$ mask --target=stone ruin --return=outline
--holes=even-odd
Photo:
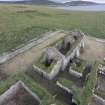
[[[74,40],[73,36],[70,35],[70,36],[65,37],[63,40],[56,45],[57,49],[63,54],[65,55],[72,47],[75,42],[75,38]]]
[[[50,66],[54,61],[55,63],[51,69],[50,73],[48,73],[42,68],[35,65],[30,67],[30,70],[26,73],[33,78],[35,78],[35,81],[41,86],[46,89],[47,89],[47,91],[53,95],[57,94],[56,98],[61,101],[65,103],[65,105],[77,105],[73,100],[73,94],[71,90],[64,86],[58,81],[59,77],[63,77],[67,79],[68,80],[73,81],[75,85],[83,87],[85,82],[88,77],[88,73],[89,74],[91,70],[91,66],[90,65],[86,65],[82,73],[80,73],[72,69],[71,68],[72,63],[75,62],[74,59],[79,57],[81,53],[81,47],[83,50],[84,46],[84,35],[81,31],[77,31],[71,32],[66,36],[62,38],[57,42],[51,45],[47,46],[48,47],[44,49],[42,54],[41,57],[40,63],[42,63],[46,68]],[[23,82],[19,81],[14,85],[6,92],[2,95],[0,97],[0,105],[20,105],[40,105],[40,99],[34,94],[25,86]],[[17,97],[21,95],[24,96],[21,100],[19,99],[21,98]],[[28,96],[29,101],[25,100]],[[21,103],[16,103],[17,101],[17,100]],[[24,103],[24,102],[28,102],[25,104]],[[24,90],[25,92],[25,94],[24,95]],[[29,103],[32,102],[34,103]],[[20,95],[17,95],[18,94]]]
[[[88,75],[91,71],[92,65],[90,64],[88,64],[84,65],[84,67],[82,73],[80,73],[74,70],[70,67],[69,70],[70,71],[64,72],[64,77],[68,79],[69,80],[73,81],[75,85],[80,86],[78,87],[83,87],[86,80],[87,80],[88,76]],[[66,70],[67,70],[67,69],[66,68]]]
[[[97,75],[97,82],[96,89],[99,91],[105,92],[105,65],[101,65],[101,63],[98,68]]]
[[[76,47],[77,45],[77,41],[80,41],[81,45],[80,49],[81,48],[84,47],[84,41],[83,43],[82,39],[84,36],[84,34],[82,32],[77,31],[69,33],[69,34],[71,34],[63,38],[63,40],[59,41],[56,45],[55,47],[64,55],[66,55],[71,49],[72,51],[72,49],[76,43]],[[79,56],[78,54],[77,56]],[[79,52],[79,49],[78,50]]]
[[[93,95],[91,101],[89,105],[105,105],[105,64],[99,64],[97,72],[97,81],[95,89],[93,91]],[[105,62],[104,61],[104,63],[105,63]]]
[[[37,95],[30,90],[22,81],[18,81],[17,83],[10,87],[10,89],[8,89],[5,93],[0,96],[0,105],[40,105],[40,100]]]
[[[88,105],[105,105],[105,100],[99,96],[95,94],[93,94],[91,103]]]
[[[52,47],[49,47],[45,49],[43,53],[41,62],[46,66],[50,66],[51,63],[55,60],[56,61],[62,58],[61,57],[58,53],[57,54],[56,48]]]
[[[39,63],[44,63],[42,64],[46,66],[46,67],[51,65],[51,63],[55,60],[56,62],[50,73],[45,73],[44,71],[46,70],[41,70],[41,67],[39,68],[34,65],[34,67],[37,71],[42,72],[42,74],[47,76],[47,78],[48,76],[50,81],[52,76],[53,77],[52,79],[54,78],[55,80],[55,78],[59,72],[63,72],[67,71],[67,68],[70,68],[71,61],[76,57],[78,57],[80,55],[80,51],[81,47],[84,47],[84,43],[83,39],[84,35],[81,33],[80,35],[80,32],[76,33],[78,32],[74,32],[74,34],[73,32],[71,36],[71,34],[66,36],[58,42],[52,46],[46,48],[43,52],[43,53],[41,57],[41,62]],[[81,76],[79,77],[83,79],[87,76],[86,75],[91,71],[87,71],[86,67],[84,71],[81,75],[80,73]],[[69,46],[67,45],[71,45],[69,47],[71,48],[66,51],[66,55],[63,53],[61,52],[66,50],[65,48]],[[78,79],[78,77],[74,72],[74,77],[75,75]],[[69,71],[72,72],[72,70]],[[75,43],[75,47],[74,45]],[[89,68],[88,70],[90,70]],[[77,74],[79,74],[78,72]],[[60,42],[62,43],[59,43]]]
[[[91,70],[91,65],[87,65],[84,69],[82,73],[79,73],[75,71],[70,69],[70,67],[72,63],[71,61],[76,57],[79,57],[80,53],[80,49],[83,48],[84,48],[84,43],[83,39],[84,35],[79,32],[79,36],[78,33],[74,33],[65,37],[57,43],[51,46],[46,48],[43,53],[41,57],[41,63],[42,63],[47,66],[51,65],[51,64],[55,59],[56,61],[56,62],[50,73],[45,72],[45,70],[44,70],[40,67],[35,66],[35,65],[31,68],[31,72],[28,72],[28,73],[31,77],[35,78],[42,87],[47,88],[47,90],[51,93],[57,93],[58,100],[59,99],[63,101],[68,105],[76,105],[76,103],[73,103],[73,97],[72,99],[73,94],[71,90],[59,83],[58,80],[59,77],[63,77],[69,80],[74,82],[77,85],[83,87],[85,80],[86,82],[87,76]],[[69,67],[69,71],[68,69]],[[65,98],[66,96],[66,100]]]
[[[43,64],[44,63],[48,62],[46,63],[50,63],[54,60],[58,61],[58,60],[62,59],[63,61],[62,69],[63,69],[68,65],[69,61],[75,57],[79,57],[80,55],[81,48],[84,48],[84,39],[83,41],[84,34],[82,33],[80,34],[79,32],[79,34],[71,32],[72,33],[68,33],[71,34],[66,36],[65,37],[52,46],[47,48],[48,49],[45,49],[42,59]]]

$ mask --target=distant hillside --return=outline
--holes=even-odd
[[[49,5],[56,5],[60,4],[52,1],[46,0],[24,0],[22,1],[0,1],[0,3],[17,3],[30,4],[36,4]]]
[[[41,5],[39,4],[44,5],[55,5],[68,6],[80,6],[93,5],[97,5],[98,3],[86,1],[75,1],[67,2],[63,4],[64,3],[59,3],[48,0],[27,0],[17,1],[19,0],[15,1],[12,0],[8,1],[0,1],[0,3],[18,3],[22,4],[20,3],[25,4],[35,4],[39,5],[37,4]]]
[[[68,2],[64,3],[64,5],[69,6],[80,6],[93,5],[97,5],[98,3],[86,1],[70,1],[72,2]]]

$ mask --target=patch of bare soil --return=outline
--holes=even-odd
[[[85,42],[85,46],[84,53],[80,56],[84,59],[90,61],[103,61],[103,60],[105,56],[105,42],[103,42],[96,40],[96,38],[88,36],[85,36],[84,40]]]

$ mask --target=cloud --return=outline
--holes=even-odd
[[[1,1],[24,1],[22,0],[0,0]]]
[[[80,0],[83,1],[90,1],[100,3],[105,3],[105,0]],[[60,2],[64,3],[65,2],[74,1],[78,1],[76,0],[52,0],[50,1]]]
[[[59,2],[63,3],[73,1],[78,1],[76,0],[49,0],[52,1]],[[80,0],[83,1],[89,1],[101,3],[105,3],[105,0]],[[0,0],[1,1],[24,1],[22,0]]]

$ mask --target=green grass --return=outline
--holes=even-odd
[[[2,94],[8,89],[9,89],[10,86],[15,83],[19,80],[22,80],[31,90],[37,94],[38,94],[38,96],[42,99],[43,96],[44,98],[45,93],[40,87],[39,85],[35,83],[32,79],[25,74],[24,73],[21,73],[17,74],[8,78],[8,79],[1,82],[0,83],[0,94]]]
[[[71,68],[76,71],[80,73],[82,73],[87,63],[85,60],[81,60],[81,61],[80,65],[76,65],[76,64],[71,65]]]
[[[25,83],[26,87],[27,85],[29,89],[33,91],[31,92],[33,92],[37,95],[38,95],[41,100],[41,103],[44,103],[40,105],[49,105],[55,103],[57,104],[55,105],[62,105],[62,103],[57,100],[49,93],[43,88],[39,85],[31,78],[29,76],[22,72],[23,73],[19,73],[15,75],[10,77],[6,80],[1,81],[0,84],[0,95],[4,93],[6,91],[8,91],[6,90],[10,88],[10,86],[11,86],[17,82],[17,81],[21,80]]]
[[[87,33],[92,36],[103,38],[105,38],[105,12],[74,12],[52,9],[47,7],[41,6],[28,5],[24,5],[8,4],[9,5],[4,4],[0,4],[0,53],[10,51],[20,45],[40,35],[41,34],[46,32],[50,30],[60,29],[69,30],[76,29],[80,29],[87,34]]]
[[[43,104],[44,105],[48,105],[56,103],[56,105],[65,105],[63,104],[54,98],[54,96],[53,96],[49,93],[48,93],[46,89],[42,88],[39,84],[36,83],[34,79],[33,79],[23,72],[19,73],[17,73],[17,74],[10,77],[6,80],[1,81],[0,84],[0,95],[4,93],[7,89],[10,89],[8,88],[19,80],[22,80],[25,84],[27,86],[35,93],[40,97],[41,101]],[[74,99],[77,101],[78,105],[87,105],[87,104],[90,100],[92,94],[92,90],[94,87],[96,83],[96,69],[98,65],[98,63],[95,63],[91,73],[89,76],[89,79],[87,80],[83,89],[76,87],[73,82],[67,80],[62,78],[59,79],[60,83],[72,90],[73,92]]]
[[[52,70],[54,66],[57,62],[58,61],[54,60],[53,61],[49,66],[45,66],[45,64],[43,64],[41,60],[43,57],[42,55],[37,61],[36,60],[33,66],[33,67],[36,66],[42,70],[43,70],[48,73],[50,73]]]
[[[92,89],[95,87],[96,83],[96,71],[99,63],[95,63],[92,70],[91,74],[90,74],[88,79],[85,83],[85,86],[82,88],[76,87],[73,82],[70,81],[63,78],[60,78],[59,82],[73,91],[73,96],[76,101],[77,101],[78,105],[88,105],[89,102],[91,98],[92,94]]]

